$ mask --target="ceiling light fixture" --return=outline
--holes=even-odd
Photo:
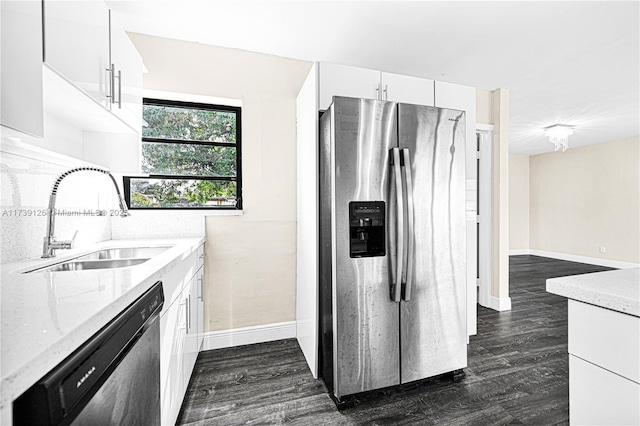
[[[561,147],[563,152],[568,149],[568,136],[573,134],[574,126],[559,124],[554,124],[554,125],[544,128],[545,135],[549,137],[550,142],[554,144],[555,148],[554,151],[558,151]]]

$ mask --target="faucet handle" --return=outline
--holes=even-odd
[[[76,230],[73,236],[69,242],[69,249],[73,249],[75,245],[75,241],[78,234],[79,230]]]

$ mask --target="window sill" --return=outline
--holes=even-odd
[[[132,216],[141,215],[141,216],[148,215],[175,215],[198,216],[196,217],[205,216],[243,216],[243,210],[223,210],[201,209],[128,209]]]

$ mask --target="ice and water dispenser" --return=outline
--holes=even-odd
[[[350,239],[350,257],[355,258],[366,257],[385,256],[385,203],[382,201],[373,201],[369,202],[350,202],[349,207]]]

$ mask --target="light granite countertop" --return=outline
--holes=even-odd
[[[617,270],[554,278],[546,280],[546,290],[551,293],[619,312],[640,317],[640,268],[630,268]]]
[[[0,342],[1,357],[0,361],[1,389],[0,407],[3,422],[11,411],[11,402],[63,360],[178,264],[196,250],[204,242],[204,238],[187,238],[183,239],[115,240],[102,242],[80,250],[58,252],[59,257],[48,259],[36,259],[2,265],[0,292],[1,321]],[[20,273],[37,267],[58,263],[101,249],[116,247],[149,247],[153,246],[172,246],[140,265],[122,268],[55,272]]]

